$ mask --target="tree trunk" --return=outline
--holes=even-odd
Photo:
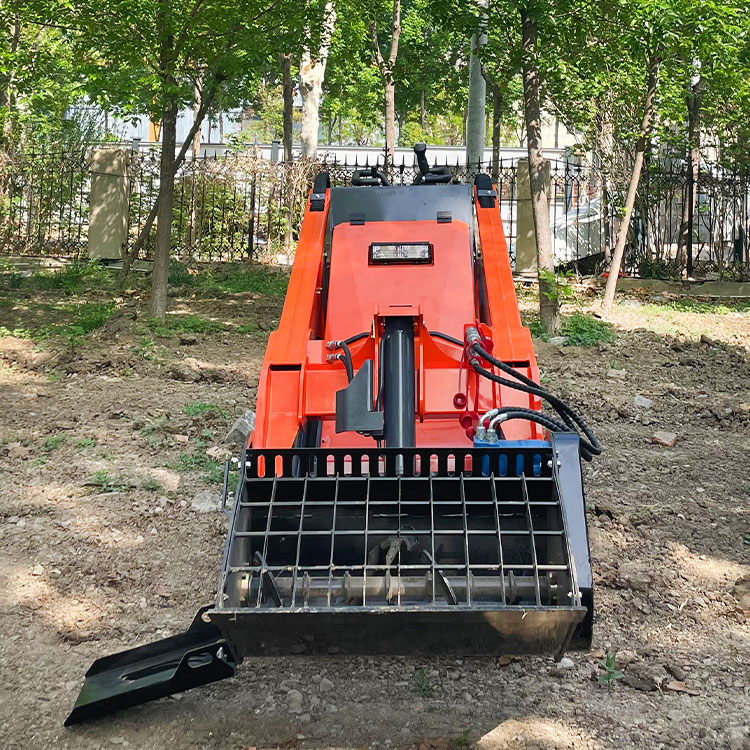
[[[493,101],[492,128],[492,180],[496,183],[499,177],[501,122],[503,103],[503,95],[500,87],[495,85],[492,87]]]
[[[485,144],[486,88],[485,80],[482,74],[481,49],[487,44],[487,35],[483,30],[477,32],[472,36],[469,73],[468,101],[466,127],[466,161],[470,177],[481,169]],[[487,0],[480,0],[479,6],[487,8]],[[486,23],[486,13],[483,18],[483,24]]]
[[[195,135],[196,130],[200,128],[207,112],[213,101],[219,86],[223,79],[217,78],[212,81],[210,86],[203,89],[200,110],[196,115],[192,126],[185,139],[179,152],[172,163],[172,173],[175,174],[185,159],[189,147]],[[136,239],[125,258],[119,278],[119,284],[124,284],[134,261],[140,252],[148,237],[160,207],[161,197],[161,187],[160,193],[153,205]]]
[[[388,173],[393,163],[395,148],[395,85],[390,77],[384,84],[385,120],[385,163],[386,173]]]
[[[491,175],[493,182],[497,182],[499,175],[499,167],[500,159],[499,155],[502,111],[503,103],[503,90],[487,72],[483,65],[482,67],[482,75],[492,94],[493,103],[492,116],[492,154]]]
[[[539,298],[541,322],[546,334],[555,334],[559,329],[560,322],[558,293],[555,274],[551,235],[549,203],[546,182],[546,171],[542,145],[540,87],[540,79],[535,63],[537,39],[537,22],[523,8],[522,13],[523,80],[524,104],[532,211],[534,221],[539,279]]]
[[[153,267],[150,306],[149,312],[152,317],[163,320],[166,314],[167,300],[167,289],[171,250],[171,239],[174,198],[174,167],[176,143],[176,129],[178,110],[177,102],[173,100],[164,104],[162,123],[162,148],[160,162],[160,180],[155,257]]]
[[[392,171],[395,146],[395,83],[393,75],[398,53],[399,42],[401,30],[401,0],[393,0],[391,39],[388,57],[384,57],[380,48],[377,29],[377,23],[375,19],[370,20],[370,31],[377,64],[380,71],[384,86],[385,142],[385,162],[384,167],[387,175]]]
[[[0,111],[4,111],[4,119],[0,136],[3,151],[9,154],[14,151],[14,139],[13,135],[14,125],[14,117],[16,70],[15,63],[8,70],[0,75]],[[12,60],[20,44],[21,24],[16,20],[8,24],[8,50]]]
[[[194,248],[196,240],[196,203],[197,171],[198,173],[197,161],[200,157],[201,149],[202,129],[199,125],[195,130],[192,141],[193,169],[191,183],[191,191],[190,210],[188,232],[188,244],[191,252]],[[200,79],[198,79],[195,84],[193,109],[194,125],[200,116],[201,92],[201,88]]]
[[[697,205],[697,188],[700,172],[700,120],[702,99],[704,86],[702,78],[699,74],[695,82],[691,84],[691,90],[686,99],[686,103],[688,114],[688,190],[683,206],[678,254],[678,262],[681,268],[684,262],[687,266],[686,271],[688,276],[692,276],[692,251],[693,219]]]
[[[300,140],[302,158],[312,160],[316,158],[318,142],[318,135],[320,123],[319,112],[323,86],[329,51],[336,20],[336,12],[333,0],[328,0],[324,9],[324,16],[320,44],[314,56],[308,46],[304,47],[301,55],[299,76],[300,92],[302,100],[302,110]],[[329,144],[330,142],[330,126],[329,128]]]
[[[425,96],[425,92],[423,87],[420,93],[420,126],[422,131],[426,130],[426,117]]]
[[[636,153],[626,200],[624,215],[619,228],[605,289],[602,307],[605,311],[610,309],[615,297],[616,287],[621,265],[641,173],[649,138],[653,118],[655,97],[660,63],[660,59],[650,53],[648,61],[648,83],[643,116],[638,140],[636,146]]]
[[[283,138],[284,162],[288,164],[292,162],[293,158],[292,152],[293,144],[293,104],[294,94],[292,77],[291,72],[292,59],[290,53],[281,53],[280,58],[282,73],[283,105]]]

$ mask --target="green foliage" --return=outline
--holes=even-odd
[[[65,443],[67,439],[67,435],[64,433],[59,433],[61,434],[46,437],[43,443],[43,449],[45,453],[49,453]]]
[[[418,672],[416,673],[415,678],[416,687],[420,695],[424,697],[430,697],[433,692],[433,687],[428,677],[425,672],[424,668],[420,668]]]
[[[184,404],[183,411],[188,417],[196,417],[211,412],[213,412],[223,418],[228,418],[228,412],[224,409],[216,405],[207,402],[195,401]]]
[[[138,345],[130,347],[129,351],[139,356],[144,360],[151,361],[155,359],[155,341],[147,336],[142,336],[139,341]]]
[[[91,486],[99,487],[102,493],[109,493],[125,491],[131,488],[130,482],[120,477],[114,477],[105,469],[100,469],[93,475],[87,484]]]
[[[595,346],[601,343],[612,343],[615,339],[615,330],[612,324],[581,312],[562,316],[560,334],[567,338],[566,346]],[[549,337],[544,330],[537,316],[531,316],[527,324],[533,336],[547,341]]]
[[[601,666],[605,669],[605,673],[597,678],[598,683],[606,686],[609,692],[613,692],[618,681],[624,677],[624,673],[616,668],[616,654],[608,652],[605,659],[601,662]]]
[[[243,293],[254,293],[273,296],[285,296],[290,274],[284,271],[277,270],[265,265],[229,265],[210,270],[204,270],[191,274],[184,265],[172,263],[170,274],[170,284],[204,292],[219,292],[228,294]]]
[[[204,480],[209,483],[223,483],[224,469],[223,464],[209,457],[203,450],[200,449],[191,454],[183,453],[179,455],[177,462],[169,465],[169,468],[182,473],[201,473]]]
[[[40,291],[61,290],[66,294],[71,295],[86,290],[105,289],[113,286],[113,278],[110,272],[105,269],[95,261],[84,263],[72,263],[57,271],[40,271],[20,280],[15,287],[30,291]]]
[[[642,278],[663,279],[679,279],[681,276],[681,269],[680,265],[676,259],[657,259],[648,255],[641,258],[638,265],[638,273]]]
[[[462,748],[467,748],[471,745],[470,736],[470,730],[465,728],[459,736],[452,739],[451,742],[451,747],[456,750],[460,750]]]
[[[148,491],[153,492],[161,491],[162,485],[153,477],[149,475],[142,480],[141,484],[141,488]]]
[[[612,343],[615,339],[614,328],[612,324],[589,315],[577,313],[563,318],[561,325],[561,335],[566,336],[568,340],[566,345],[575,346],[594,346],[600,343]]]
[[[114,303],[85,303],[81,304],[58,304],[55,309],[67,319],[51,322],[38,327],[26,326],[21,326],[11,329],[0,325],[0,336],[13,336],[17,338],[33,339],[40,342],[53,337],[65,337],[71,345],[77,345],[90,332],[102,326],[109,320],[115,309]]]
[[[76,445],[77,449],[82,452],[89,448],[93,447],[95,444],[95,440],[92,438],[83,438],[78,441]]]
[[[153,318],[148,321],[146,325],[149,330],[156,335],[162,337],[169,337],[185,333],[213,333],[225,330],[227,325],[218,321],[214,321],[195,315],[181,317],[170,315],[163,321]]]
[[[541,293],[549,299],[557,301],[559,305],[564,300],[575,298],[575,292],[570,283],[570,279],[575,277],[574,271],[569,271],[554,273],[545,269],[539,269],[538,274],[540,281],[546,285],[546,290]]]

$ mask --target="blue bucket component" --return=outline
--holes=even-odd
[[[550,448],[550,442],[539,440],[515,441],[502,440],[491,442],[474,438],[474,447],[491,450],[481,457],[481,474],[488,477],[495,462],[490,460],[493,453],[498,454],[497,475],[503,477],[508,475],[508,455],[506,449]],[[531,470],[534,476],[541,476],[542,466],[542,454],[533,454]],[[516,476],[521,476],[525,470],[525,459],[523,454],[517,454],[514,470]]]

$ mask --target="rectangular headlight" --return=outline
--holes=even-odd
[[[431,264],[433,260],[433,253],[431,244],[426,242],[420,243],[371,243],[369,251],[369,264]]]

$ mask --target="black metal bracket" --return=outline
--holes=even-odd
[[[113,712],[233,676],[238,662],[218,627],[203,621],[202,616],[210,607],[204,607],[198,611],[189,629],[183,633],[143,646],[125,651],[96,660],[86,674],[84,684],[74,707],[64,723],[68,726],[103,716]]]
[[[374,436],[379,436],[383,434],[384,420],[384,412],[372,410],[373,398],[373,360],[367,359],[347,387],[336,392],[336,432],[355,431]]]

